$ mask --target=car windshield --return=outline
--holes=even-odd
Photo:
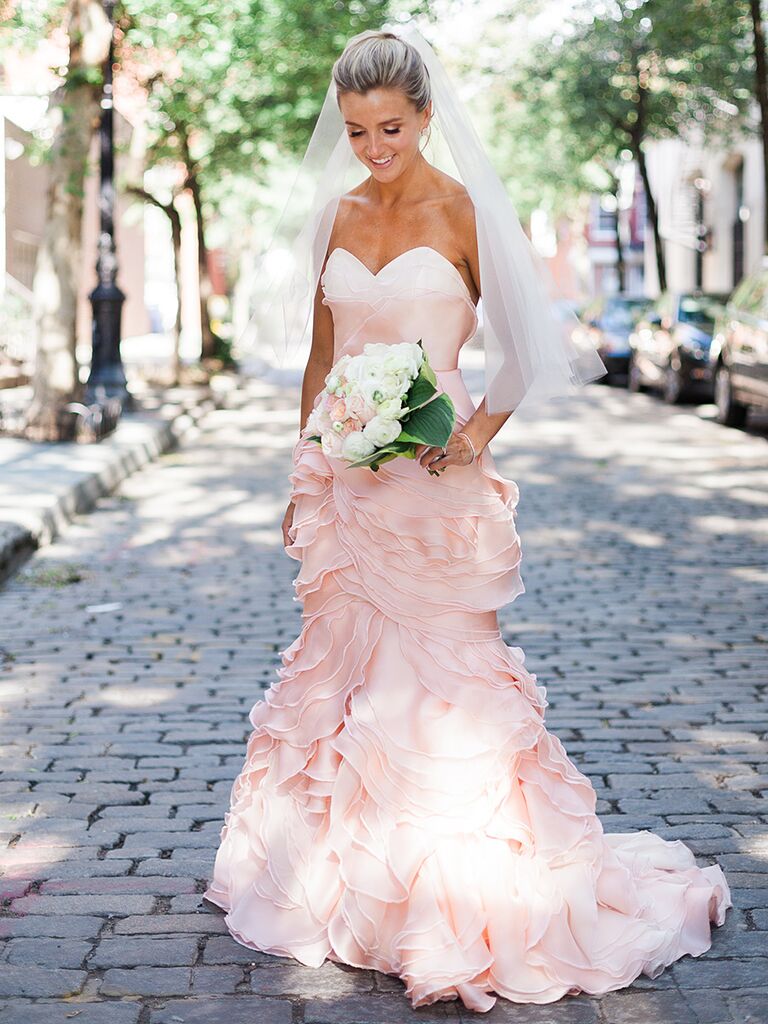
[[[607,304],[601,320],[603,329],[610,330],[631,329],[637,320],[647,308],[648,302],[626,300],[621,302],[614,302]]]
[[[694,326],[711,327],[720,311],[722,306],[727,300],[727,296],[683,296],[680,301],[680,307],[679,318],[680,322],[693,324]]]

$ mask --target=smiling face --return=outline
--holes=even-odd
[[[343,92],[339,95],[339,107],[345,122],[349,141],[355,155],[371,172],[374,178],[383,182],[391,182],[419,157],[420,132],[429,122],[429,107],[421,112],[417,111],[413,102],[400,89],[376,88],[365,93]]]

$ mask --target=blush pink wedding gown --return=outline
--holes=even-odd
[[[206,899],[224,909],[227,928],[240,944],[317,967],[327,959],[400,976],[413,1007],[458,998],[471,1010],[489,1011],[497,994],[516,1002],[546,1003],[577,992],[600,994],[626,986],[642,973],[653,977],[684,954],[701,955],[711,945],[711,923],[722,924],[732,898],[720,866],[698,867],[690,848],[649,831],[606,835],[595,813],[596,792],[544,724],[545,689],[525,666],[523,649],[504,644],[495,611],[522,593],[520,541],[515,524],[518,487],[498,474],[487,449],[475,464],[432,476],[414,460],[395,459],[375,472],[326,458],[318,445],[303,438],[295,445],[291,479],[295,513],[287,553],[302,563],[294,587],[304,609],[301,635],[283,654],[279,680],[252,706],[246,759],[233,787]],[[334,356],[360,351],[365,342],[423,341],[441,387],[452,397],[461,424],[475,411],[457,364],[459,349],[477,330],[475,307],[458,270],[436,250],[424,245],[404,252],[374,275],[346,249],[334,249],[321,281],[337,335]]]

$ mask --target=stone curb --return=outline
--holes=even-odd
[[[236,407],[246,400],[243,377],[230,373],[218,375],[207,385],[173,389],[152,394],[158,403],[158,410],[144,408],[122,414],[115,431],[96,444],[47,444],[0,437],[0,444],[15,444],[19,450],[18,457],[0,461],[0,583],[13,575],[34,551],[50,543],[75,516],[90,511],[99,499],[113,492],[122,480],[173,448],[213,410]],[[55,463],[60,455],[73,456],[82,466],[57,467]],[[48,485],[40,484],[48,476]]]

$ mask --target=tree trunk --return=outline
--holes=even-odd
[[[177,308],[173,332],[173,351],[172,382],[175,386],[180,382],[181,370],[180,344],[182,320],[182,302],[183,288],[181,270],[181,217],[175,205],[175,196],[166,204],[141,187],[131,186],[128,191],[139,198],[163,211],[170,221],[172,242],[174,279],[177,292]]]
[[[768,253],[768,71],[766,65],[766,49],[764,27],[761,10],[760,0],[750,0],[750,5],[753,28],[753,38],[756,78],[756,96],[759,104],[761,115],[761,135],[763,154],[763,190],[764,196],[763,239],[763,251]]]
[[[77,301],[82,271],[82,248],[81,243],[84,185],[93,133],[98,122],[100,90],[99,72],[109,52],[111,26],[100,4],[94,0],[69,0],[66,26],[69,37],[69,63],[65,81],[52,98],[52,111],[59,119],[55,130],[49,174],[44,235],[38,256],[33,285],[33,300],[37,347],[32,400],[23,420],[26,436],[40,440],[58,440],[67,418],[64,407],[68,402],[82,398],[83,387],[79,379],[75,352]]]
[[[173,332],[174,341],[173,352],[173,368],[172,375],[174,384],[179,384],[181,380],[181,357],[180,353],[182,322],[182,307],[183,287],[181,269],[181,239],[182,233],[180,216],[177,209],[171,204],[167,214],[171,220],[172,243],[174,266],[174,273],[177,290],[177,307]]]
[[[667,288],[666,267],[663,241],[659,229],[658,212],[651,188],[644,152],[639,141],[633,137],[633,152],[639,168],[646,196],[647,215],[648,221],[652,225],[659,288],[662,293]]]
[[[208,266],[208,251],[205,239],[205,229],[199,180],[195,172],[191,172],[188,178],[188,184],[192,197],[196,216],[199,284],[201,315],[202,345],[201,358],[212,358],[215,354],[216,339],[211,326],[209,304],[213,289]]]
[[[208,251],[205,239],[205,226],[201,188],[197,167],[192,159],[189,146],[189,140],[186,128],[178,126],[180,140],[187,173],[186,185],[190,191],[195,212],[198,256],[198,270],[200,301],[202,342],[201,349],[201,358],[213,358],[215,354],[216,339],[211,326],[209,304],[213,291],[208,265]]]
[[[640,54],[636,50],[633,54],[633,64],[637,81],[638,98],[635,109],[636,121],[623,127],[629,139],[632,151],[639,168],[645,191],[648,221],[652,225],[659,290],[663,293],[667,288],[666,263],[663,242],[659,228],[658,211],[653,194],[642,144],[646,133],[646,100],[648,89],[648,70],[640,68]]]
[[[618,292],[623,293],[626,288],[626,271],[623,250],[621,226],[620,219],[619,196],[620,182],[616,179],[612,179],[612,186],[611,193],[614,197],[616,201],[615,232],[615,240],[617,256],[617,261],[616,265],[618,282]]]

